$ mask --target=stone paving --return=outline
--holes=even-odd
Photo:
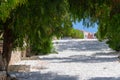
[[[53,41],[57,51],[58,51],[58,54],[52,54],[44,56],[39,56],[40,60],[47,63],[46,65],[43,65],[43,68],[34,69],[29,72],[27,72],[11,73],[13,74],[20,80],[120,80],[120,65],[119,61],[117,57],[118,55],[112,50],[103,42],[99,42],[96,40],[82,40],[73,39],[69,40],[59,40]],[[42,65],[40,64],[35,64],[35,62],[28,62],[27,64],[37,66],[35,67]],[[25,64],[25,61],[24,62]]]

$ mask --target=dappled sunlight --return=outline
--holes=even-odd
[[[63,75],[59,75],[58,73],[50,72],[45,73],[37,72],[20,72],[16,73],[12,72],[11,74],[13,74],[20,80],[79,80],[77,76]]]
[[[107,47],[109,46],[107,45],[103,42],[99,42],[98,40],[80,40],[78,39],[77,41],[71,40],[66,40],[63,42],[64,41],[53,42],[56,44],[53,44],[57,47],[57,51],[62,52],[66,50],[77,51],[97,51],[102,50],[100,51],[106,50],[107,51],[111,49]]]
[[[90,80],[120,80],[120,77],[97,77],[89,79]]]
[[[107,53],[102,54],[104,53],[99,53],[98,52],[99,56],[97,56],[93,54],[93,56],[79,55],[74,55],[67,57],[61,57],[63,58],[57,57],[45,57],[40,59],[43,60],[52,61],[54,63],[73,63],[71,62],[76,63],[97,63],[110,62],[114,62],[118,61],[118,60],[117,56],[113,55],[111,57],[108,53],[108,56],[105,56],[103,55]],[[100,54],[101,54],[101,55],[100,56]],[[109,58],[109,56],[110,56],[110,57]]]
[[[51,54],[51,56],[43,57],[40,58],[43,60],[45,60],[57,63],[72,63],[70,62],[79,63],[98,63],[109,62],[113,62],[118,61],[117,57],[118,55],[116,54],[115,56],[115,52],[109,48],[108,47],[107,43],[106,45],[105,42],[98,42],[100,41],[93,39],[95,40],[83,40],[79,39],[75,40],[73,39],[69,39],[71,40],[61,40],[54,42],[54,46],[55,46],[59,54]],[[60,57],[61,56],[63,57]]]
[[[120,78],[118,77],[120,74],[119,70],[120,66],[119,62],[118,55],[115,51],[111,50],[104,42],[100,42],[96,40],[86,40],[72,39],[70,40],[63,40],[53,41],[55,48],[58,52],[58,54],[41,55],[37,57],[37,60],[31,60],[27,61],[25,60],[18,64],[24,64],[31,65],[32,70],[31,68],[30,72],[20,73],[15,73],[16,76],[21,80],[119,80]],[[39,64],[38,62],[39,60]]]
[[[58,52],[58,54],[52,54],[45,56],[40,56],[40,58],[41,60],[49,62],[49,66],[48,71],[52,71],[53,70],[58,73],[65,74],[74,75],[72,74],[78,75],[79,79],[80,80],[108,80],[106,79],[115,80],[119,80],[119,78],[114,78],[117,77],[120,73],[118,69],[120,66],[118,56],[118,54],[114,51],[108,47],[109,46],[104,43],[106,42],[100,42],[96,40],[83,40],[79,39],[73,40],[75,39],[71,39],[69,40],[62,40],[54,41],[54,45],[56,49]],[[102,77],[99,77],[100,76]],[[114,76],[116,77],[113,77]]]

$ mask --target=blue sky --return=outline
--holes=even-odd
[[[82,30],[93,33],[97,32],[97,27],[98,27],[96,23],[95,26],[96,27],[91,27],[89,28],[85,27],[82,23],[82,21],[80,22],[73,23],[73,27],[76,29]]]

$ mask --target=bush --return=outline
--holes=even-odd
[[[83,39],[84,37],[84,35],[82,31],[76,29],[69,27],[71,28],[64,29],[63,32],[63,37],[67,37],[76,38]]]
[[[83,39],[84,37],[84,35],[82,31],[75,29],[73,29],[71,33],[71,37],[74,38],[78,38]]]
[[[43,55],[51,53],[53,47],[52,40],[50,39],[43,40],[45,39],[41,40],[40,39],[38,45],[35,45],[34,42],[31,46],[32,51],[31,49],[32,52],[30,52],[36,55]]]

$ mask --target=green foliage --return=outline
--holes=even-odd
[[[105,40],[103,39],[107,39],[107,43],[111,48],[116,50],[120,50],[120,37],[119,39],[120,33],[120,27],[119,29],[120,21],[120,0],[88,0],[90,1],[86,0],[68,0],[70,5],[70,10],[73,16],[72,16],[74,21],[83,19],[84,25],[88,26],[88,27],[92,25],[95,21],[97,23],[99,27],[98,28],[97,36],[100,41]]]
[[[107,27],[107,31],[104,39],[106,38],[108,40],[107,43],[108,44],[110,45],[108,46],[115,50],[119,51],[120,49],[120,37],[119,39],[120,33],[120,26],[119,28],[120,23],[119,18],[120,18],[120,14],[115,14],[117,15],[114,15],[109,23],[109,27]],[[104,32],[104,31],[103,30],[103,32]]]
[[[78,30],[71,30],[72,34],[68,34],[73,21],[75,21],[74,22],[83,20],[83,24],[89,27],[95,23],[97,23],[99,27],[99,29],[97,33],[97,37],[101,40],[107,39],[107,43],[108,43],[110,47],[116,50],[120,50],[120,37],[119,39],[120,33],[120,27],[119,29],[120,21],[120,0],[0,0],[0,32],[1,30],[4,36],[3,41],[4,39],[3,54],[2,53],[5,64],[6,68],[7,71],[8,64],[10,59],[11,53],[13,47],[23,47],[24,42],[26,39],[26,43],[28,43],[35,52],[42,52],[46,53],[51,52],[52,45],[51,40],[52,36],[56,36],[59,37],[63,35],[64,33],[68,35],[69,36],[70,35],[76,38],[83,36]],[[65,32],[64,31],[63,29],[69,30]]]
[[[52,40],[48,39],[44,38],[46,39],[42,38],[37,44],[40,44],[38,45],[37,45],[34,43],[31,44],[31,50],[32,48],[31,52],[32,50],[31,54],[39,55],[48,54],[52,52],[53,45],[52,44]]]
[[[100,15],[99,24],[99,28],[97,34],[98,38],[101,40],[107,39],[107,43],[109,46],[111,48],[118,51],[120,50],[120,37],[119,39],[120,33],[120,27],[119,29],[120,22],[119,17],[120,19],[120,10],[119,12],[120,8],[120,2],[116,3],[113,3],[116,5],[110,5],[112,6],[110,9],[110,6],[106,5],[106,9],[105,7],[103,14]]]
[[[26,3],[26,4],[20,6],[16,6],[13,10],[9,11],[9,16],[12,21],[9,25],[8,23],[9,28],[11,28],[13,32],[14,38],[14,48],[19,47],[23,47],[24,41],[26,38],[27,37],[26,43],[31,45],[31,49],[32,48],[34,49],[31,51],[37,52],[39,51],[41,53],[46,53],[44,54],[51,52],[52,47],[51,38],[54,36],[60,37],[62,34],[62,30],[64,26],[69,27],[67,26],[71,26],[72,23],[69,15],[67,11],[68,9],[66,0],[43,0],[45,1],[41,0],[34,1],[32,0],[28,0]],[[36,51],[35,50],[36,48]]]
[[[36,1],[31,0],[30,3],[27,8],[30,10],[31,10],[30,16],[32,15],[32,17],[30,17],[30,23],[31,22],[29,26],[31,26],[32,32],[31,30],[32,34],[31,33],[27,34],[29,36],[30,44],[31,46],[32,44],[33,52],[37,53],[36,54],[40,53],[45,54],[50,53],[52,48],[53,48],[52,44],[51,39],[54,35],[58,37],[62,35],[62,31],[61,33],[63,27],[67,25],[68,27],[67,22],[71,21],[69,20],[71,19],[66,17],[68,17],[66,10],[67,10],[66,3],[66,1],[62,0],[63,1],[50,0],[46,0],[44,1],[40,0],[36,2]],[[43,2],[41,4],[41,1]],[[35,14],[37,15],[34,15]]]
[[[84,37],[83,31],[78,30],[76,29],[72,29],[71,33],[71,37],[74,38],[76,38],[83,39]]]
[[[7,18],[9,18],[11,14],[12,10],[16,9],[17,7],[23,5],[21,4],[25,4],[27,0],[1,0],[0,3],[0,21],[1,21],[5,22]]]
[[[62,37],[66,37],[77,38],[83,39],[84,36],[83,31],[77,30],[79,29],[75,29],[72,27],[65,27],[65,29],[64,27],[62,31],[63,31]]]
[[[5,22],[13,32],[14,38],[14,47],[22,47],[24,42],[24,40],[26,37],[27,35],[27,39],[26,42],[31,45],[32,45],[33,48],[40,49],[40,51],[47,52],[49,52],[51,48],[52,47],[50,42],[53,35],[58,37],[63,36],[71,36],[74,38],[83,38],[83,33],[77,30],[71,29],[72,24],[73,20],[74,22],[83,20],[84,25],[87,25],[88,27],[94,24],[95,22],[98,23],[99,27],[98,34],[97,32],[99,40],[108,39],[108,40],[109,45],[111,42],[111,45],[116,44],[117,44],[119,40],[117,36],[116,35],[120,36],[119,35],[120,30],[119,27],[120,24],[119,19],[119,12],[120,6],[119,2],[115,2],[114,0],[4,0],[0,1],[0,18],[1,24],[0,26],[3,26]],[[10,22],[8,22],[9,19],[13,20]],[[0,28],[0,29],[4,31],[3,28]],[[116,36],[116,38],[112,38],[115,36]],[[45,45],[45,44],[48,46],[47,48]]]

